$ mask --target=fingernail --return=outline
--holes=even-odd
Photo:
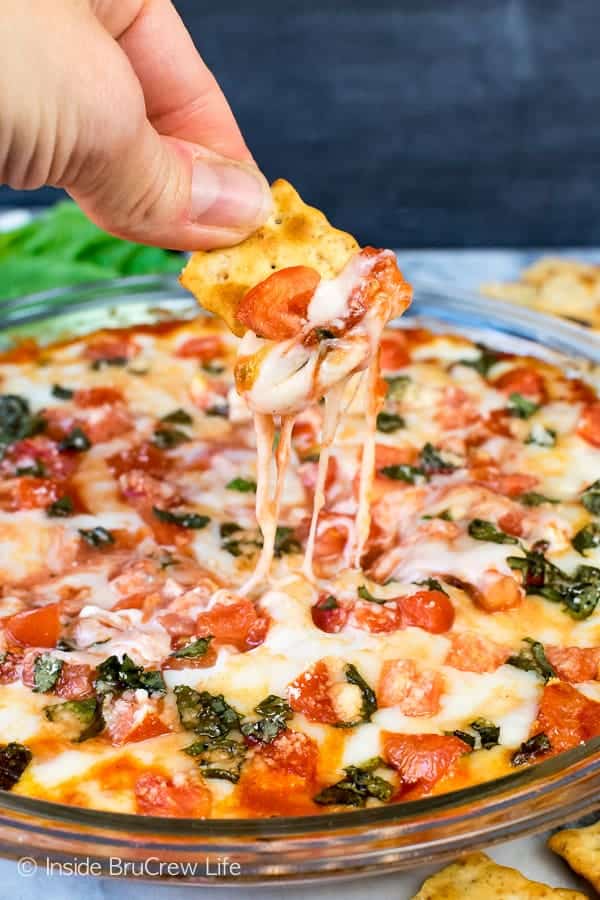
[[[233,161],[210,158],[211,159],[194,159],[192,172],[190,218],[195,224],[244,231],[249,231],[262,225],[271,211],[271,195],[267,181],[259,170],[249,164],[237,163]]]

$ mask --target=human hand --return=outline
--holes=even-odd
[[[271,199],[267,182],[254,163],[228,105],[213,75],[203,62],[170,0],[23,0],[3,0],[0,15],[0,57],[3,63],[0,84],[0,181],[19,189],[34,189],[46,184],[65,188],[91,219],[109,232],[128,239],[180,250],[208,249],[237,243],[262,224],[270,212]]]

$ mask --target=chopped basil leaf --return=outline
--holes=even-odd
[[[335,332],[329,329],[323,328],[315,328],[314,333],[319,341],[324,340],[330,340],[336,338]]]
[[[444,732],[447,734],[456,737],[463,742],[469,746],[473,750],[475,749],[477,742],[477,737],[471,733],[458,729],[450,732]]]
[[[287,726],[287,721],[293,717],[293,711],[286,699],[273,695],[269,695],[255,707],[255,712],[262,718],[243,722],[240,727],[241,733],[252,742],[261,743],[271,743]]]
[[[43,430],[46,424],[42,416],[31,412],[29,402],[19,395],[5,394],[0,396],[0,458],[8,446],[18,441],[36,434]]]
[[[11,790],[17,783],[32,759],[32,753],[26,746],[16,742],[11,742],[0,747],[0,789],[5,790]]]
[[[66,388],[58,384],[54,384],[51,391],[52,395],[58,399],[65,400],[70,400],[74,395],[75,391],[71,389]]]
[[[239,728],[240,722],[240,717],[236,710],[225,701],[223,695],[212,695],[206,691],[198,692],[186,685],[177,685],[174,690],[179,715],[182,727],[186,730],[192,731],[209,738],[218,738],[227,736],[231,730]]]
[[[172,424],[192,425],[194,419],[184,410],[179,408],[162,417],[161,422]]]
[[[73,512],[74,508],[72,499],[69,496],[65,495],[64,496],[55,501],[46,508],[46,514],[50,517],[69,517]]]
[[[391,479],[405,482],[411,484],[415,484],[417,479],[424,476],[423,470],[408,464],[393,464],[395,465],[384,466],[379,470],[381,474]]]
[[[403,396],[408,386],[412,380],[409,375],[401,375],[395,376],[386,377],[385,380],[388,385],[387,396],[394,400],[400,400]]]
[[[533,507],[541,505],[545,503],[555,504],[560,503],[560,500],[547,497],[540,493],[533,491],[529,492],[526,492],[522,494],[517,498],[520,503],[526,506]]]
[[[220,524],[221,547],[235,557],[252,557],[263,544],[262,536],[258,529],[244,529],[236,523],[232,522],[225,522]]]
[[[387,602],[387,598],[379,598],[374,596],[364,584],[358,587],[357,593],[360,598],[366,601],[373,602],[379,604],[383,604]]]
[[[300,553],[302,549],[301,544],[295,536],[295,532],[293,528],[286,526],[277,526],[276,531],[274,545],[274,555],[279,558],[284,554],[293,553]]]
[[[470,723],[470,726],[479,736],[482,749],[490,749],[499,744],[500,732],[500,727],[495,725],[493,722],[482,717],[480,717]]]
[[[368,798],[374,798],[384,802],[388,801],[391,797],[393,792],[393,784],[372,773],[378,768],[385,764],[378,756],[357,766],[349,766],[344,768],[345,776],[335,784],[323,789],[313,798],[315,803],[322,805],[337,805],[359,807],[364,807]]]
[[[545,653],[543,644],[530,638],[523,639],[528,646],[521,649],[518,655],[512,655],[507,659],[506,663],[524,671],[533,672],[546,682],[550,679],[556,676],[556,671],[548,660]]]
[[[595,515],[600,515],[600,479],[598,479],[588,486],[582,493],[580,499],[585,508],[591,513]]]
[[[86,451],[91,447],[91,443],[88,437],[82,429],[76,426],[59,442],[58,447],[60,451],[64,451],[71,450],[77,452],[82,452]]]
[[[35,658],[34,667],[34,686],[32,690],[37,693],[48,693],[54,688],[60,676],[63,666],[63,662],[49,653],[44,653]]]
[[[185,753],[194,758],[202,774],[206,778],[222,779],[236,784],[239,780],[241,769],[247,752],[247,748],[242,740],[226,737],[219,737],[213,738],[205,737],[197,740],[183,749]]]
[[[551,751],[552,747],[550,740],[545,733],[538,733],[522,743],[518,751],[513,754],[511,760],[512,766],[520,766],[534,761],[538,755]]]
[[[79,529],[79,533],[84,541],[93,547],[97,548],[109,546],[115,543],[115,539],[112,533],[100,525],[92,529]]]
[[[587,565],[580,565],[571,577],[546,559],[542,553],[536,550],[527,551],[525,557],[508,557],[507,562],[510,567],[523,572],[523,580],[527,594],[537,594],[552,602],[563,603],[567,612],[572,618],[580,620],[588,617],[595,609],[600,601],[600,569]]]
[[[523,419],[528,419],[535,414],[540,407],[540,404],[533,402],[522,395],[515,392],[510,394],[509,399],[509,403],[507,409],[510,415]]]
[[[384,411],[382,411],[377,415],[376,426],[378,431],[384,433],[393,433],[405,427],[405,421],[402,416]]]
[[[121,661],[116,655],[110,656],[97,667],[97,675],[94,685],[99,694],[119,692],[130,689],[132,690],[143,689],[151,693],[166,693],[166,686],[162,674],[157,670],[146,670],[141,666],[139,666],[125,653]]]
[[[475,369],[483,378],[487,377],[489,371],[496,363],[499,359],[499,355],[481,343],[476,345],[480,351],[479,356],[475,359],[465,359],[459,360],[459,364]]]
[[[198,658],[204,656],[208,650],[214,635],[208,635],[207,636],[196,639],[185,646],[172,653],[171,656],[175,658]]]
[[[447,474],[455,470],[457,466],[443,458],[438,450],[429,442],[424,445],[419,456],[421,470],[428,476],[435,474]]]
[[[335,596],[329,595],[315,605],[320,609],[328,611],[330,610],[339,608],[339,604]],[[360,593],[360,587],[359,590]]]
[[[345,677],[347,682],[358,687],[362,696],[362,701],[360,717],[352,721],[336,723],[336,727],[347,728],[354,727],[362,723],[371,721],[372,714],[376,711],[378,707],[375,693],[363,678],[353,664],[347,664],[345,667]]]
[[[99,371],[106,367],[125,367],[128,362],[128,358],[124,356],[112,356],[114,357],[109,357],[97,359],[92,362],[90,368],[94,371]]]
[[[176,428],[157,428],[151,439],[152,443],[159,449],[172,449],[189,440],[189,436],[184,432]]]
[[[227,489],[245,493],[256,492],[257,488],[257,484],[256,481],[250,479],[246,479],[242,477],[236,477],[226,484]]]
[[[440,581],[432,577],[429,577],[414,583],[420,586],[426,586],[430,590],[434,590],[439,591],[448,596],[449,596],[447,592],[443,586]]]
[[[468,530],[468,534],[475,540],[492,542],[500,544],[517,544],[518,540],[514,537],[503,532],[497,529],[493,523],[482,519],[474,519],[469,523]]]
[[[223,403],[219,404],[216,404],[204,410],[205,415],[212,417],[220,417],[227,418],[229,413],[229,407],[227,403]]]
[[[152,509],[153,514],[161,521],[176,525],[183,528],[190,529],[203,529],[210,521],[210,517],[192,512],[182,513],[176,513],[153,506]]]
[[[100,733],[103,729],[105,724],[102,714],[101,704],[95,696],[81,700],[72,700],[46,707],[45,712],[47,719],[55,724],[60,725],[68,739],[76,743],[80,743]]]
[[[543,447],[554,447],[556,444],[556,431],[545,427],[540,424],[533,425],[533,427],[525,442],[527,444],[534,444]]]
[[[429,520],[438,519],[446,521],[453,521],[453,517],[450,509],[446,509],[438,513],[426,515],[420,517],[424,520]]]
[[[581,555],[585,556],[585,550],[596,548],[600,546],[600,523],[593,522],[580,529],[571,540],[572,545]]]

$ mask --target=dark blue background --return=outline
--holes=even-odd
[[[286,176],[304,193],[365,242],[409,247],[446,246],[600,244],[600,56],[598,49],[600,6],[597,0],[422,0],[418,2],[354,2],[259,0],[177,0],[176,4],[228,96],[258,161],[270,177]],[[49,194],[16,196],[0,191],[0,203],[46,201]]]

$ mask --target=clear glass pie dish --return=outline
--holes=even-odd
[[[87,859],[93,874],[146,876],[196,884],[242,884],[289,880],[305,881],[403,869],[450,858],[462,850],[471,850],[553,826],[600,808],[600,737],[559,756],[501,778],[435,797],[344,813],[264,819],[175,819],[102,812],[42,801],[0,791],[0,853],[5,856],[66,861]],[[85,286],[33,296],[0,306],[0,346],[6,348],[16,341],[34,337],[40,344],[106,327],[194,316],[198,307],[173,279],[148,277]],[[414,305],[403,321],[454,330],[498,347],[552,358],[575,372],[586,372],[598,381],[600,362],[600,338],[579,326],[502,303],[443,291],[437,286],[417,282]]]

